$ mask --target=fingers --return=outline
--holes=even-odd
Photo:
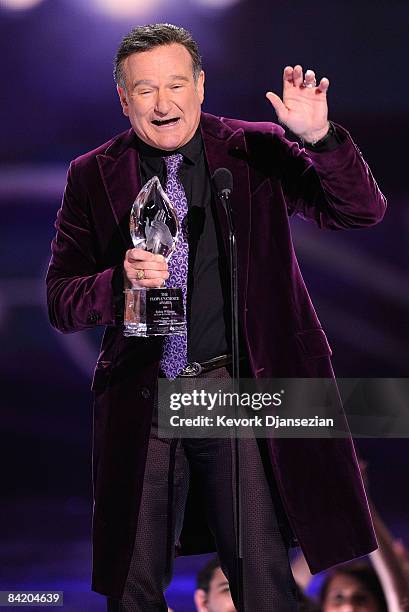
[[[280,97],[272,92],[266,92],[266,96],[272,105],[275,111],[280,122],[285,123],[288,114],[288,110],[282,101]]]
[[[305,76],[302,82],[303,85],[309,87],[316,86],[316,81],[315,72],[309,69],[305,72]]]
[[[320,81],[320,82],[317,88],[319,91],[324,92],[328,90],[329,86],[329,79],[325,77],[323,77]]]
[[[315,72],[311,69],[307,69],[304,76],[302,65],[295,65],[294,67],[290,66],[285,66],[283,74],[283,79],[284,87],[303,87],[308,86],[311,88],[315,86],[316,76]],[[322,77],[317,87],[318,91],[325,92],[329,86],[329,81],[327,77]]]
[[[293,85],[293,67],[289,66],[287,66],[284,68],[283,77],[284,85]]]
[[[302,86],[304,78],[303,77],[303,70],[301,65],[297,65],[293,67],[291,66],[285,66],[283,76],[284,85],[290,86]]]
[[[128,260],[127,262],[131,268],[136,269],[147,271],[149,270],[164,271],[168,270],[168,265],[164,257],[162,261],[148,260],[149,261],[136,260]]]
[[[130,287],[135,288],[155,288],[162,287],[167,279],[169,278],[169,272],[167,271],[144,270],[142,277],[139,270],[131,269],[127,268],[125,264],[124,269],[124,275],[127,282]]]
[[[130,249],[126,252],[126,256],[125,258],[128,262],[132,263],[137,262],[163,263],[163,261],[166,265],[166,261],[163,255],[158,254],[154,254],[150,252],[140,248],[133,248],[135,249]]]
[[[169,273],[165,273],[165,278],[159,277],[145,278],[140,280],[134,278],[128,279],[130,284],[132,288],[156,288],[163,287],[166,281],[169,276]]]
[[[293,85],[297,87],[302,85],[303,83],[303,70],[301,65],[297,65],[294,67],[293,74]]]
[[[168,270],[162,270],[144,269],[126,268],[127,274],[129,279],[136,280],[139,282],[143,280],[159,279],[163,281],[169,277],[169,273]]]
[[[134,288],[140,288],[159,287],[163,286],[164,282],[169,278],[168,265],[164,257],[158,254],[153,254],[142,249],[135,248],[127,251],[123,265],[124,269],[124,275],[127,282]]]

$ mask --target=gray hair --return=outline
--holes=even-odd
[[[165,23],[159,23],[135,27],[124,37],[117,51],[114,62],[114,78],[116,83],[122,87],[126,87],[125,76],[123,70],[123,63],[126,58],[133,54],[148,51],[156,47],[176,43],[183,45],[191,56],[194,79],[196,82],[202,69],[202,62],[197,43],[192,37],[189,31],[181,27]]]

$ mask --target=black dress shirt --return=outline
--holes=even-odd
[[[141,178],[143,184],[156,175],[165,189],[166,183],[166,167],[163,157],[177,153],[183,154],[183,159],[179,175],[186,194],[188,205],[188,214],[187,225],[189,249],[187,300],[188,346],[188,360],[200,362],[229,352],[230,343],[229,338],[230,331],[229,318],[229,281],[227,263],[221,238],[217,231],[214,217],[216,203],[213,197],[200,129],[198,129],[193,137],[187,144],[175,151],[164,151],[151,147],[137,138],[137,146],[140,157]]]

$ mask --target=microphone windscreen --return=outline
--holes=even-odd
[[[217,194],[219,195],[226,191],[231,192],[233,189],[233,177],[231,172],[226,168],[218,168],[214,173],[212,178],[212,182]]]

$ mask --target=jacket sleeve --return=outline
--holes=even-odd
[[[100,269],[98,247],[92,220],[89,209],[89,200],[86,192],[81,186],[75,162],[72,162],[68,172],[67,182],[61,207],[58,212],[55,225],[56,235],[51,244],[51,259],[46,278],[48,311],[51,324],[59,331],[67,333],[90,328],[96,325],[116,325],[120,320],[120,309],[122,305],[122,264],[105,269]]]
[[[298,143],[288,141],[284,136],[284,132],[276,132],[282,146],[288,151],[285,156],[282,149],[280,157],[283,163],[282,186],[288,209],[290,215],[296,214],[306,219],[311,219],[321,228],[337,229],[350,228],[361,228],[375,224],[382,220],[386,207],[386,201],[361,153],[346,130],[334,123],[341,142],[334,150],[324,151],[305,150],[299,147]]]

